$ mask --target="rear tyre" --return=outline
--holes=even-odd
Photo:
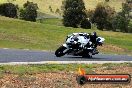
[[[90,55],[84,55],[81,57],[86,58],[92,58],[92,56]]]
[[[60,46],[55,52],[56,57],[60,57],[65,55],[65,53],[63,51],[67,48],[63,46]]]

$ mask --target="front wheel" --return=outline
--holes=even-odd
[[[66,50],[66,47],[62,46],[61,46],[55,51],[55,55],[58,57],[64,56],[65,55],[64,50]]]

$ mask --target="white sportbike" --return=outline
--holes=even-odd
[[[92,56],[92,55],[95,55],[95,52],[94,54],[93,54],[93,50],[95,50],[95,48],[93,46],[92,42],[90,41],[90,37],[89,37],[90,35],[86,33],[74,33],[72,34],[67,36],[66,41],[66,43],[61,46],[55,51],[55,55],[58,57],[64,56],[65,54],[70,55],[79,56],[91,58]],[[98,46],[102,46],[103,43],[105,39],[101,37],[97,37],[96,39],[96,43]],[[97,53],[98,54],[97,52],[96,55]]]

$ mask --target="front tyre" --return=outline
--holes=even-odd
[[[60,57],[65,55],[64,50],[66,50],[66,47],[62,46],[60,46],[55,52],[56,57]]]

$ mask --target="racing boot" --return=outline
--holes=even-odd
[[[93,55],[98,54],[100,52],[96,49],[97,48],[93,49],[92,54]]]

